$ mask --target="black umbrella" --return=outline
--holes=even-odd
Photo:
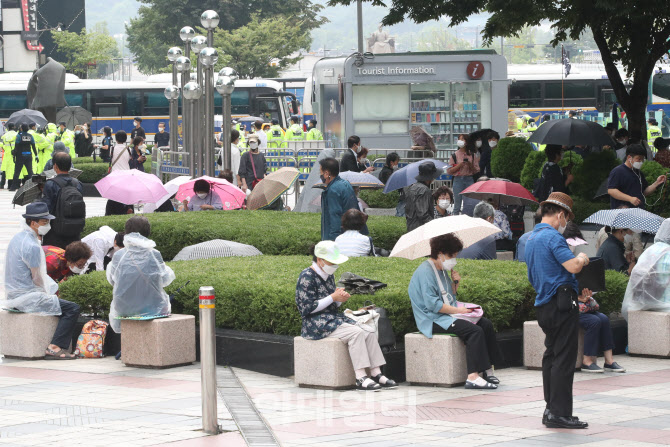
[[[601,184],[598,189],[594,197],[594,200],[600,199],[609,196],[608,189],[608,180],[610,179],[605,179]]]
[[[610,136],[601,125],[593,122],[584,120],[567,118],[565,119],[552,120],[539,127],[527,141],[531,143],[546,144],[554,144],[564,146],[615,146],[615,143]]]
[[[66,107],[60,110],[57,115],[57,122],[66,122],[66,127],[72,129],[77,125],[83,124],[91,122],[92,118],[92,114],[87,110],[81,107],[77,106],[70,107]]]
[[[14,123],[17,127],[23,124],[27,124],[36,123],[38,127],[46,125],[48,122],[42,113],[36,110],[28,109],[23,109],[12,114],[7,121],[6,124]]]
[[[48,170],[43,172],[39,181],[34,182],[32,178],[27,180],[26,183],[17,190],[13,199],[12,200],[12,204],[17,205],[24,206],[34,201],[42,196],[42,189],[38,186],[44,184],[46,180],[56,176],[55,170]],[[69,173],[71,177],[76,178],[84,171],[72,167]]]

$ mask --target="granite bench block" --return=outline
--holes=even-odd
[[[195,317],[191,315],[174,314],[167,318],[141,321],[135,320],[121,320],[121,332],[122,362],[127,366],[151,368],[166,368],[191,364],[196,360]]]
[[[670,357],[670,313],[666,312],[646,311],[628,311],[628,350],[631,355],[636,355],[660,357],[666,358]]]
[[[421,385],[449,387],[464,384],[467,378],[467,369],[465,345],[459,338],[444,334],[435,334],[431,340],[420,333],[405,334],[406,381],[413,385]]]
[[[524,322],[523,335],[524,366],[528,369],[542,369],[542,360],[545,349],[545,335],[536,320]],[[580,326],[579,330],[578,347],[575,368],[577,369],[581,368],[584,352],[584,331]]]
[[[308,340],[301,337],[294,337],[294,382],[301,387],[327,389],[350,389],[354,387],[356,380],[347,344],[339,339],[331,338],[326,338],[319,340]]]
[[[4,356],[9,358],[28,359],[32,360],[39,359],[44,359],[46,350],[52,339],[59,320],[59,316],[44,316],[28,313],[17,313],[5,311],[0,311],[0,350]]]

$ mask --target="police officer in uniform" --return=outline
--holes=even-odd
[[[50,143],[44,134],[45,129],[40,129],[40,133],[36,129],[36,123],[31,123],[29,132],[34,138],[36,147],[38,151],[38,155],[39,163],[34,163],[33,169],[35,173],[40,173],[42,172],[47,161],[50,157],[50,154],[52,149]]]
[[[297,116],[291,116],[291,125],[285,134],[285,140],[290,141],[300,141],[306,139],[302,127],[299,123],[301,119]]]
[[[647,141],[651,149],[655,154],[657,150],[654,147],[654,143],[656,139],[662,136],[661,130],[658,126],[657,120],[652,118],[647,121],[649,125],[647,129]]]
[[[0,189],[4,189],[5,181],[8,183],[8,189],[11,185],[14,171],[14,158],[12,154],[13,152],[17,134],[14,123],[9,123],[7,126],[7,132],[1,136],[4,155],[0,169],[2,172],[2,177],[0,180]]]
[[[306,140],[310,140],[312,141],[314,140],[319,141],[324,140],[324,138],[322,132],[316,127],[318,122],[314,119],[310,119],[308,125],[310,126],[306,135]]]
[[[62,141],[69,150],[69,153],[72,158],[76,157],[74,145],[74,139],[75,135],[71,130],[67,129],[65,122],[59,122],[60,133],[59,134],[59,141]]]
[[[32,177],[33,171],[33,159],[32,152],[37,159],[38,155],[37,150],[33,136],[29,132],[29,126],[25,123],[21,125],[21,130],[17,136],[15,142],[15,147],[12,155],[14,156],[16,161],[13,182],[9,190],[10,191],[14,191],[19,188],[21,181],[21,171],[24,165],[27,171],[28,178]]]
[[[268,147],[269,149],[282,147],[285,135],[284,131],[278,123],[278,119],[272,119],[271,122],[272,125],[267,133]]]

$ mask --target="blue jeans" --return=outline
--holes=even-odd
[[[614,346],[613,336],[611,331],[609,318],[601,312],[590,312],[588,313],[580,313],[579,318],[579,325],[585,330],[584,347],[584,356],[597,356],[600,351],[601,345],[603,351],[612,350]]]
[[[405,201],[403,200],[399,200],[396,209],[396,217],[405,217]]]
[[[466,176],[453,176],[453,192],[455,199],[453,214],[456,215],[460,214],[461,209],[462,199],[460,193],[468,187],[472,185],[474,182],[472,175]]]

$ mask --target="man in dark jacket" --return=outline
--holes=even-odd
[[[133,130],[131,132],[131,136],[130,141],[134,140],[135,137],[139,136],[146,140],[146,136],[145,131],[141,125],[142,119],[139,117],[135,117],[133,122],[134,126]]]
[[[11,154],[5,154],[5,156],[13,156],[15,159],[15,167],[13,181],[9,190],[10,191],[14,191],[20,187],[21,179],[20,173],[25,166],[27,173],[27,178],[31,178],[33,174],[33,152],[36,159],[38,156],[34,138],[29,132],[29,125],[25,123],[21,125],[20,131],[16,137],[14,149]]]
[[[353,188],[350,183],[339,177],[339,169],[337,160],[333,158],[325,158],[320,161],[320,173],[322,182],[327,186],[321,197],[321,206],[322,210],[321,223],[321,241],[329,240],[334,241],[342,232],[341,223],[342,215],[349,209],[359,209],[358,201]],[[369,231],[365,225],[360,232],[367,235]]]
[[[357,159],[358,153],[360,146],[360,139],[357,135],[353,135],[348,138],[348,146],[349,150],[345,151],[341,159],[339,168],[339,172],[353,171],[354,172],[361,172]]]
[[[407,223],[407,232],[411,231],[434,219],[434,205],[430,184],[442,174],[437,169],[433,162],[425,162],[419,166],[419,174],[415,178],[418,182],[404,188],[405,196],[405,215]]]

